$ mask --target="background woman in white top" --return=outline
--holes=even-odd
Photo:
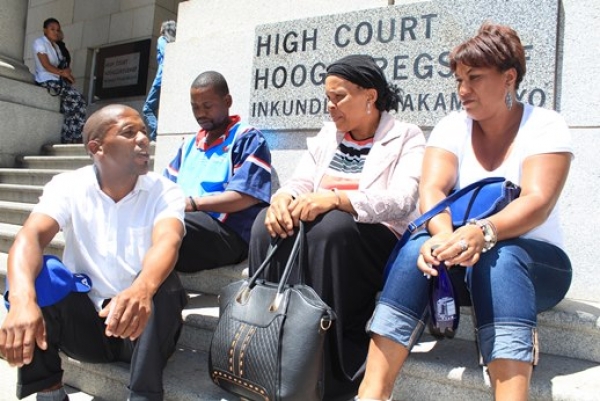
[[[62,34],[59,22],[53,18],[49,18],[44,21],[43,27],[44,35],[36,39],[33,43],[33,49],[35,64],[35,79],[38,84],[46,88],[51,95],[61,97],[61,111],[64,115],[64,119],[61,134],[61,143],[82,143],[82,131],[86,115],[86,102],[83,96],[73,85],[75,81],[67,59],[61,51],[57,42],[62,40]]]
[[[439,214],[428,223],[427,231],[417,234],[404,246],[395,260],[369,327],[372,336],[365,377],[359,391],[360,399],[388,399],[392,393],[395,379],[425,324],[427,312],[429,282],[423,273],[437,275],[432,266],[443,261],[462,277],[457,282],[466,285],[475,314],[478,342],[483,361],[488,366],[496,400],[527,400],[532,366],[538,361],[536,314],[557,304],[567,292],[571,279],[571,263],[561,248],[562,241],[558,219],[557,202],[566,180],[572,157],[571,140],[567,125],[556,112],[516,102],[516,92],[525,73],[524,49],[516,32],[507,26],[484,24],[477,35],[455,48],[451,54],[451,68],[455,75],[463,111],[446,116],[433,130],[425,152],[422,177],[419,188],[421,212],[425,212],[456,189],[488,176],[502,176],[522,187],[521,196],[501,211],[489,217],[457,228],[453,228],[449,212]]]

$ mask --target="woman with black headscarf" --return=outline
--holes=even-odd
[[[388,83],[381,69],[372,57],[364,55],[351,55],[336,61],[327,68],[325,87],[331,121],[326,123],[317,136],[307,140],[308,149],[292,178],[273,195],[270,207],[259,214],[253,227],[250,245],[250,269],[252,273],[264,258],[271,239],[279,237],[293,237],[300,220],[306,223],[307,249],[303,250],[306,262],[305,280],[338,315],[326,345],[325,400],[349,399],[358,387],[358,379],[349,379],[357,375],[366,357],[369,338],[365,332],[365,326],[374,309],[376,293],[382,288],[382,273],[388,257],[398,237],[415,216],[417,192],[425,140],[418,126],[397,120],[388,111],[398,109],[398,89]],[[277,280],[289,253],[284,250],[294,241],[284,241],[273,262],[268,279]]]

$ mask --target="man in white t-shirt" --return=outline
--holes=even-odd
[[[58,175],[45,186],[43,194],[16,238],[8,257],[9,311],[0,330],[0,353],[10,364],[19,368],[17,395],[19,399],[37,392],[37,400],[68,400],[62,384],[62,372],[59,350],[76,359],[96,363],[121,361],[130,363],[129,400],[163,400],[162,372],[168,358],[173,353],[182,326],[181,311],[188,299],[173,268],[184,233],[183,221],[185,197],[177,185],[149,170],[149,144],[144,123],[138,112],[128,106],[112,105],[101,109],[91,116],[84,127],[84,143],[95,164]],[[89,293],[67,291],[62,299],[53,299],[50,306],[43,294],[50,291],[40,279],[46,276],[50,267],[41,253],[59,231],[63,230],[65,242],[63,261],[69,271],[89,277],[92,283]]]

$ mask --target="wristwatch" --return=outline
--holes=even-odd
[[[484,219],[476,220],[478,219],[472,219],[467,222],[468,225],[475,225],[479,227],[482,231],[484,238],[484,243],[482,253],[487,252],[495,246],[497,242],[497,233],[496,228],[493,223],[488,220]]]

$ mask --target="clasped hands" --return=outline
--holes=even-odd
[[[319,192],[306,193],[294,198],[289,194],[282,193],[274,196],[271,200],[271,204],[267,211],[265,219],[265,225],[271,237],[278,237],[285,238],[294,234],[294,227],[298,226],[300,220],[309,222],[314,220],[320,215],[335,208],[338,203],[338,196],[332,191],[321,191]]]
[[[70,68],[64,68],[66,69],[59,70],[59,76],[67,81],[72,84],[75,82],[75,79]]]
[[[449,267],[457,265],[462,266],[472,266],[479,260],[484,244],[484,238],[483,233],[480,228],[474,225],[466,225],[456,229],[454,232],[445,232],[434,235],[421,246],[420,253],[417,262],[417,266],[425,275],[434,276],[438,274],[434,266],[438,266],[443,261]]]

